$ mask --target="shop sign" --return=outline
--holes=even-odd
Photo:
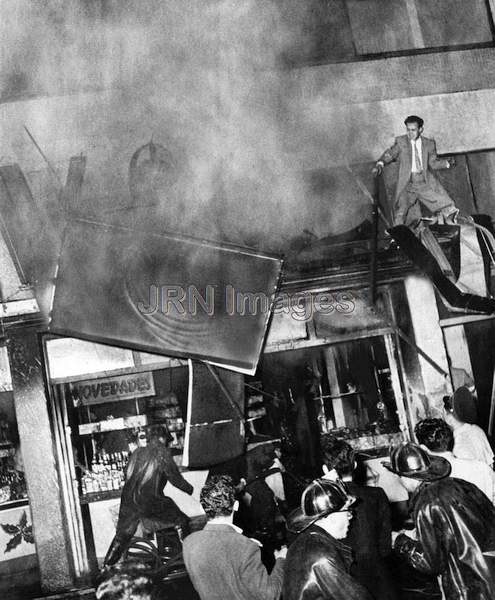
[[[67,225],[61,250],[49,330],[55,333],[141,351],[208,361],[232,370],[254,375],[260,356],[282,267],[282,259],[231,245],[225,246],[185,237],[141,232],[133,229],[80,220],[71,220]],[[98,268],[81,268],[81,266],[98,264]],[[103,290],[98,295],[93,290]]]
[[[75,406],[97,404],[121,400],[155,395],[154,381],[151,372],[146,372],[113,377],[82,381],[70,384],[71,395]]]

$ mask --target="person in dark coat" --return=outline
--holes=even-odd
[[[356,498],[348,493],[342,482],[322,479],[316,479],[306,488],[301,499],[301,507],[289,515],[288,528],[297,535],[287,553],[282,594],[284,600],[371,600],[369,593],[349,573],[352,557],[351,549],[341,541],[346,537],[352,516],[351,508]]]
[[[137,448],[131,455],[126,470],[126,480],[122,493],[116,532],[104,561],[104,566],[111,566],[119,559],[134,534],[141,519],[147,519],[168,525],[172,523],[183,528],[187,523],[187,518],[177,506],[173,500],[162,493],[167,481],[182,491],[188,494],[192,494],[193,488],[182,476],[174,460],[171,451],[166,447],[167,433],[165,426],[154,425],[149,428],[149,438],[146,446]]]
[[[354,516],[345,541],[353,550],[354,558],[350,572],[372,595],[377,600],[397,600],[398,594],[387,562],[392,552],[391,537],[391,514],[388,499],[382,488],[363,485],[353,482],[353,474],[356,468],[355,453],[352,447],[344,441],[334,439],[330,436],[323,436],[321,443],[322,451],[324,478],[328,478],[333,470],[344,481],[348,491],[358,499],[353,509]]]
[[[448,461],[442,457],[428,455],[418,444],[406,443],[391,450],[390,463],[384,463],[385,467],[401,477],[402,482],[411,494],[411,503],[415,532],[411,537],[402,532],[395,541],[395,550],[416,569],[440,577],[444,600],[492,600],[495,596],[495,570],[492,562],[495,551],[495,509],[484,493],[470,482],[449,477],[451,467]]]

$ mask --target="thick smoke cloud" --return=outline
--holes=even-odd
[[[83,152],[89,157],[83,201],[75,212],[113,222],[228,241],[283,252],[306,230],[318,238],[356,227],[367,215],[368,205],[351,176],[328,172],[324,177],[304,176],[301,165],[307,166],[306,158],[330,133],[321,131],[309,139],[298,116],[302,98],[294,96],[293,80],[280,66],[280,57],[294,42],[299,30],[280,13],[280,3],[268,0],[172,0],[46,1],[41,3],[18,0],[2,4],[2,33],[9,49],[7,61],[1,66],[2,97],[6,100],[46,94],[49,98],[18,113],[19,125],[24,119],[34,131],[48,156],[53,156],[62,180],[69,155]],[[151,139],[173,155],[173,170],[150,177],[137,204],[129,195],[128,165],[134,151]],[[37,155],[26,139],[13,141],[13,153],[18,156]],[[19,127],[9,135],[23,134]]]

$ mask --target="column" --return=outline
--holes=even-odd
[[[72,574],[69,547],[64,526],[63,510],[46,397],[43,382],[39,340],[35,327],[26,327],[21,329],[9,329],[7,335],[7,345],[12,376],[13,392],[18,428],[22,449],[35,541],[38,557],[42,587],[45,592],[54,592],[73,587],[74,582]]]
[[[426,277],[414,275],[406,278],[404,283],[408,302],[415,342],[418,347],[422,350],[440,367],[449,374],[449,367],[441,328],[439,322],[439,316],[434,289],[430,281]],[[418,405],[412,411],[417,419],[424,418],[426,412],[430,412],[429,416],[441,416],[443,405],[443,396],[451,393],[451,387],[450,378],[446,377],[436,369],[423,357],[419,353],[418,357],[424,388],[424,395],[419,399],[423,406]]]

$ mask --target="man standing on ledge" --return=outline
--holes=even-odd
[[[380,173],[385,165],[394,161],[399,160],[399,171],[397,184],[394,195],[394,225],[412,225],[422,217],[420,202],[443,221],[449,224],[454,224],[458,211],[453,202],[432,171],[437,169],[452,168],[455,164],[454,159],[438,159],[434,140],[422,136],[424,123],[422,118],[412,115],[405,119],[407,133],[396,138],[393,146],[385,151],[376,164],[372,171],[375,176]]]

